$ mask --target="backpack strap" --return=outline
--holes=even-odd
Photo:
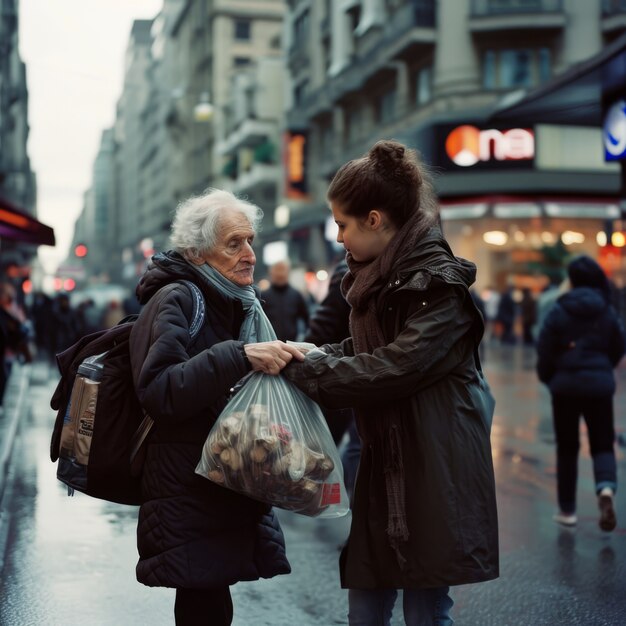
[[[204,322],[205,314],[205,304],[203,295],[201,291],[193,282],[183,279],[176,282],[179,282],[186,285],[192,294],[193,306],[191,323],[189,327],[190,339],[195,339],[200,331]]]
[[[149,414],[144,411],[144,418],[133,435],[131,442],[130,465],[131,463],[131,475],[135,477],[141,473],[145,459],[146,447],[144,444],[154,425],[154,421]],[[176,282],[184,284],[191,291],[193,305],[191,322],[189,328],[190,339],[193,340],[197,337],[203,325],[206,313],[204,297],[200,289],[193,282],[182,279]],[[136,379],[135,372],[133,372],[133,379]]]

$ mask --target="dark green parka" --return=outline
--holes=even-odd
[[[354,406],[362,419],[377,419],[381,407],[392,408],[401,418],[407,520],[410,536],[401,551],[408,561],[401,569],[387,537],[387,503],[380,446],[361,431],[362,450],[354,497],[352,526],[349,539],[341,557],[342,587],[368,589],[395,588],[422,588],[474,583],[498,577],[498,535],[495,490],[489,431],[492,398],[476,366],[475,352],[483,331],[482,319],[474,305],[468,289],[475,279],[475,266],[454,256],[437,229],[418,243],[415,252],[398,264],[378,297],[377,308],[387,344],[371,353],[354,355],[351,339],[323,349],[328,355],[308,356],[303,363],[290,364],[283,373],[319,404],[333,408]]]

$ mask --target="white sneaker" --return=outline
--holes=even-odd
[[[599,525],[602,530],[606,532],[610,532],[614,530],[617,524],[616,516],[614,508],[613,499],[614,494],[612,489],[609,487],[604,487],[598,495],[598,504],[600,511],[600,516]]]
[[[554,521],[559,524],[567,527],[571,527],[576,526],[577,522],[577,518],[576,514],[567,514],[560,512],[553,516]]]

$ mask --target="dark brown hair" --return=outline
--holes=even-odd
[[[425,167],[418,160],[416,153],[398,142],[391,140],[381,140],[376,143],[365,156],[349,161],[338,170],[330,184],[327,194],[328,202],[336,201],[341,204],[342,211],[349,215],[357,217],[366,217],[373,208],[385,212],[395,226],[401,228],[412,215],[423,206],[434,204],[434,195],[431,182]]]

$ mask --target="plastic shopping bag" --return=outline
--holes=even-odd
[[[339,517],[348,513],[349,503],[343,480],[343,471],[337,449],[319,406],[283,377],[255,372],[249,376],[239,392],[230,400],[212,428],[203,448],[202,457],[196,469],[197,473],[223,486],[274,506],[308,516]]]

